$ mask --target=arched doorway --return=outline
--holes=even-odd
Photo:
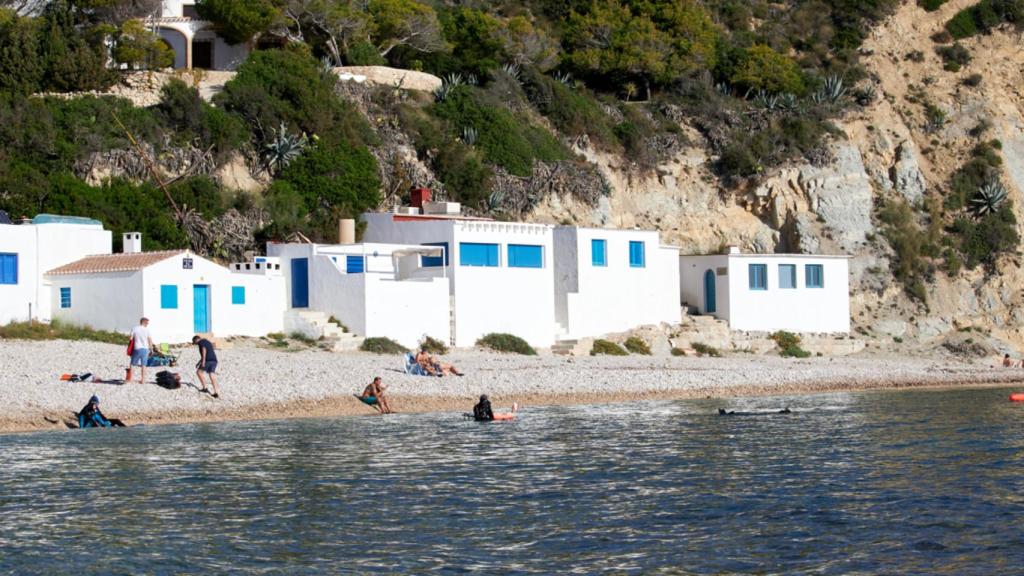
[[[704,279],[704,314],[712,314],[716,312],[716,287],[715,274],[713,270],[710,269],[705,272]]]

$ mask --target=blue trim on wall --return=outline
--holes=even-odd
[[[767,264],[749,264],[748,268],[749,282],[749,286],[750,290],[767,290]]]
[[[461,266],[486,267],[499,267],[499,257],[498,244],[476,243],[469,243],[463,242],[459,244],[460,257],[459,261]]]
[[[7,285],[14,285],[18,284],[18,253],[0,253],[0,284]]]
[[[507,246],[508,260],[508,266],[514,268],[543,268],[543,246],[535,245],[510,244]]]
[[[353,274],[365,273],[365,258],[361,255],[346,255],[346,273]]]
[[[244,286],[232,286],[231,291],[232,305],[244,305],[246,302],[246,294]]]
[[[645,251],[644,242],[640,241],[629,241],[629,257],[630,267],[637,268],[641,268],[645,267]]]
[[[424,243],[423,246],[431,246],[442,247],[444,252],[443,256],[421,256],[421,267],[441,267],[442,265],[446,267],[449,265],[449,255],[450,251],[448,242],[441,242],[437,243]]]
[[[161,303],[161,309],[178,309],[178,289],[177,285],[161,285],[160,289]]]
[[[597,267],[607,267],[607,242],[603,239],[591,239],[591,246],[592,266]]]
[[[823,264],[807,264],[805,267],[805,286],[808,288],[824,288]]]
[[[797,284],[796,265],[792,264],[779,264],[778,268],[779,278],[779,289],[793,289],[797,288]]]
[[[71,287],[60,287],[60,308],[64,309],[71,308]]]

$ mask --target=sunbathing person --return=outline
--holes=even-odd
[[[460,376],[464,376],[453,364],[447,363],[442,363],[440,360],[428,353],[426,349],[421,349],[416,357],[417,363],[429,374],[433,376],[455,375]]]
[[[1014,363],[1009,354],[1005,354],[1003,360],[1003,364],[1002,362],[1003,367],[1013,367]]]
[[[393,413],[385,394],[386,386],[382,384],[382,377],[375,377],[372,383],[366,386],[362,394],[359,398],[365,403],[369,405],[374,406],[383,414]]]
[[[125,425],[120,419],[107,419],[102,413],[99,408],[99,398],[93,394],[88,403],[78,414],[78,418],[79,428],[100,427],[125,427]]]

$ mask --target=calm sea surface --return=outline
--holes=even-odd
[[[598,407],[527,408],[518,422],[480,425],[449,414],[191,425],[0,436],[0,572],[101,574],[390,572],[604,573],[1024,574],[1024,406],[1007,402],[1008,389],[834,394],[779,398],[638,403]],[[793,409],[790,415],[719,417],[719,406],[737,410]]]

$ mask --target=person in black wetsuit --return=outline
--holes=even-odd
[[[473,416],[475,421],[490,421],[494,420],[494,416],[490,401],[486,395],[481,395],[480,400],[473,408]]]
[[[93,394],[88,403],[78,414],[78,418],[79,428],[98,427],[125,427],[125,425],[120,419],[107,419],[102,413],[99,408],[99,398]]]

